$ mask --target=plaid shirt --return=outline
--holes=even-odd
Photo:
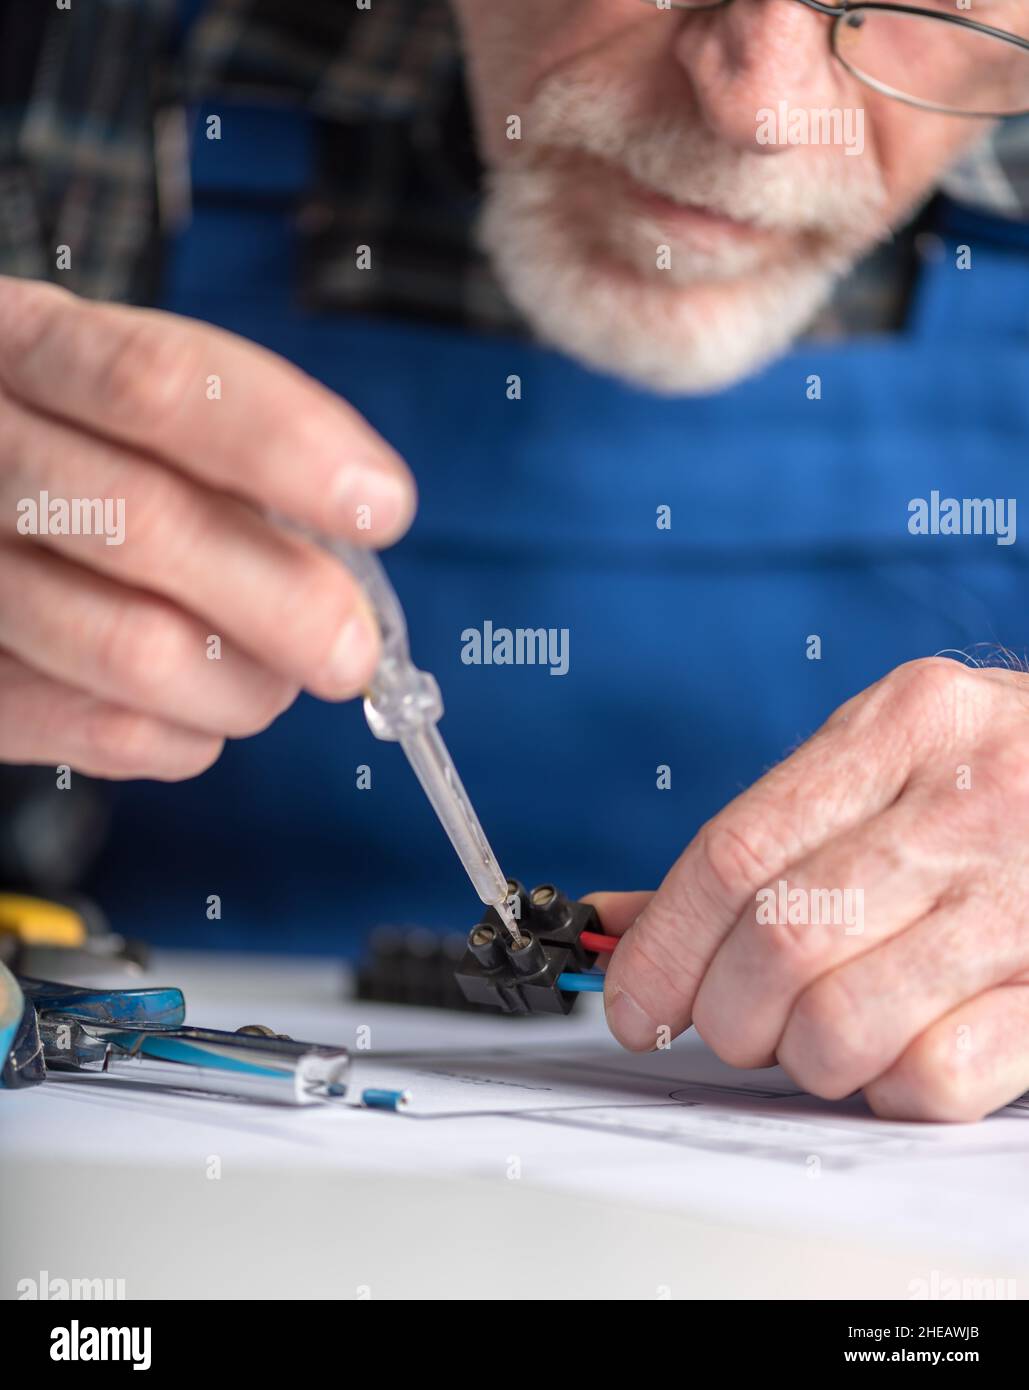
[[[463,87],[460,49],[447,0],[378,0],[361,10],[348,0],[83,0],[65,11],[32,0],[0,0],[0,273],[56,279],[56,247],[72,247],[71,268],[59,272],[61,282],[90,297],[145,302],[153,296],[159,264],[162,197],[182,124],[170,119],[186,105],[222,99],[289,102],[307,110],[319,126],[320,173],[298,220],[306,235],[303,298],[315,308],[426,316],[509,333],[525,331],[473,240],[479,174]],[[916,262],[915,227],[878,250],[851,274],[811,330],[820,337],[892,327],[901,321]],[[1002,122],[989,145],[947,176],[943,186],[966,202],[1006,216],[1029,218],[1029,119]],[[375,245],[377,264],[390,269],[376,276],[354,270],[353,246]]]

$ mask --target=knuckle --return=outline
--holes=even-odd
[[[144,420],[157,428],[176,412],[190,387],[200,378],[201,367],[196,350],[179,327],[140,317],[130,325],[118,327],[115,344],[98,366],[98,395],[113,418],[120,421]]]
[[[825,928],[805,920],[792,920],[789,914],[784,917],[777,912],[766,917],[755,909],[753,920],[753,930],[758,944],[772,961],[779,977],[793,977],[799,980],[813,973],[809,967],[815,966],[825,957],[827,946]],[[775,895],[777,889],[772,884],[766,891]]]
[[[794,877],[764,884],[754,895],[752,911],[748,914],[747,928],[777,978],[785,985],[791,983],[798,988],[816,979],[834,955],[840,928],[829,925],[816,896],[821,890],[808,884],[807,878]],[[798,892],[806,897],[807,906],[800,911],[793,906],[793,895]]]
[[[860,1000],[855,999],[841,972],[834,972],[808,986],[795,1001],[781,1049],[783,1064],[793,1077],[814,1094],[826,1099],[840,1099],[854,1091],[868,1075],[868,1067],[875,1065],[875,1040],[869,1036],[863,1020],[864,1011]]]
[[[132,777],[145,775],[153,771],[158,758],[157,726],[151,718],[128,710],[112,709],[107,706],[99,705],[84,715],[83,725],[84,743],[87,749],[91,768],[109,775]]]
[[[162,556],[169,553],[169,540],[188,531],[184,489],[180,481],[163,467],[146,465],[137,460],[129,459],[125,463],[119,479],[119,489],[124,494],[126,516],[128,524],[127,539],[142,554],[156,547]]]
[[[47,283],[5,276],[0,278],[0,342],[3,346],[2,359],[15,365],[44,351],[50,339],[64,329],[66,314],[79,301],[63,287]]]
[[[870,740],[872,748],[880,745],[885,729],[899,737],[912,751],[935,752],[942,745],[976,736],[989,712],[992,695],[981,673],[947,657],[928,657],[901,664],[835,711],[824,727],[828,731],[849,726],[852,738]]]
[[[771,844],[767,830],[755,823],[746,823],[740,818],[731,819],[723,814],[706,824],[700,832],[698,846],[704,886],[711,891],[718,902],[742,903],[769,878],[779,857],[777,847]]]
[[[171,757],[164,757],[162,768],[154,774],[160,781],[175,781],[184,780],[200,775],[209,769],[219,758],[224,748],[224,740],[216,736],[196,737],[191,739],[188,749],[176,750]]]
[[[255,732],[261,732],[283,713],[292,706],[300,692],[299,686],[290,681],[279,681],[270,688],[259,714],[260,723]]]
[[[0,653],[0,761],[15,763],[36,761],[40,759],[60,761],[58,754],[67,732],[51,717],[50,701],[40,697],[39,679],[14,657],[6,653]]]
[[[895,1071],[905,1093],[915,1097],[919,1118],[931,1121],[957,1123],[972,1122],[983,1117],[987,1110],[979,1098],[973,1068],[969,1067],[967,1056],[959,1050],[956,1038],[946,1030],[934,1030],[911,1046],[897,1065]]]
[[[217,736],[183,735],[182,731],[171,728],[142,713],[98,703],[84,715],[82,729],[87,764],[92,773],[111,777],[128,779],[146,777],[164,781],[184,780],[205,772],[218,758],[224,746],[223,740]]]
[[[990,792],[990,798],[978,798],[980,814],[986,814],[991,831],[1010,834],[1012,826],[1024,827],[1029,814],[1029,736],[1020,724],[1015,729],[1005,729],[1002,736],[976,751],[970,762],[979,787]]]
[[[269,676],[263,683],[261,689],[250,696],[245,710],[233,728],[225,730],[229,735],[235,737],[249,737],[265,731],[293,702],[299,693],[299,688],[295,683]]]
[[[887,678],[886,687],[890,702],[899,715],[946,722],[950,722],[956,701],[963,697],[971,689],[980,689],[980,684],[975,673],[956,661],[946,658],[933,657],[919,659],[900,666]]]
[[[156,602],[152,604],[131,604],[111,626],[100,655],[101,666],[120,698],[149,707],[168,705],[170,692],[181,684],[182,676],[192,659],[203,653],[188,626]]]
[[[0,470],[9,478],[17,469],[24,450],[24,429],[21,412],[15,404],[6,398],[0,389]]]
[[[718,1058],[730,1066],[738,1068],[756,1068],[765,1064],[767,1048],[756,1045],[750,1036],[748,1028],[738,1020],[727,1016],[724,1004],[711,997],[711,993],[702,981],[691,1010],[691,1021],[696,1033]]]

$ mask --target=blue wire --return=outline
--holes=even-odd
[[[564,972],[558,976],[557,983],[559,990],[571,992],[603,992],[604,984],[604,975]]]

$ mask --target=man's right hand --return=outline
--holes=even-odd
[[[60,765],[103,777],[178,779],[197,774],[218,758],[224,739],[257,733],[292,702],[301,687],[329,700],[358,693],[375,669],[378,629],[355,581],[328,552],[270,522],[266,510],[357,543],[382,546],[402,535],[415,511],[415,485],[400,458],[352,408],[285,361],[240,338],[201,323],[158,312],[92,303],[50,285],[0,278],[0,761]],[[32,511],[19,502],[53,499],[124,499],[124,541],[109,545],[103,534],[21,534]]]

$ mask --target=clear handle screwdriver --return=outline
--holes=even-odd
[[[510,889],[436,726],[444,711],[439,686],[431,674],[418,670],[411,661],[406,622],[400,601],[377,554],[333,538],[324,542],[350,570],[361,585],[379,623],[382,635],[382,655],[364,702],[365,715],[372,733],[379,739],[399,742],[482,902],[495,908],[517,947],[524,943],[517,919],[509,903]]]

